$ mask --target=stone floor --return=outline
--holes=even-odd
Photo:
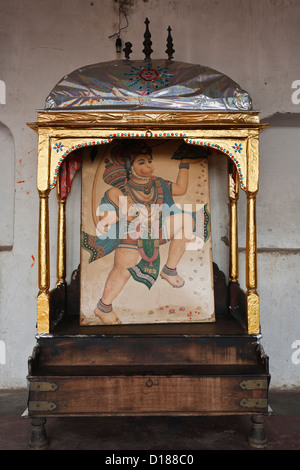
[[[203,450],[254,450],[247,441],[251,424],[249,416],[229,416],[225,417],[142,417],[68,418],[48,418],[46,426],[46,430],[49,443],[48,450],[101,450],[111,456],[113,451],[148,451],[152,453],[164,451],[177,451],[181,452]],[[264,450],[300,450],[300,391],[271,391],[269,400],[273,413],[265,419],[265,431],[269,442]],[[21,418],[26,408],[27,390],[2,390],[0,394],[0,450],[29,450],[29,444],[31,433],[31,419]]]

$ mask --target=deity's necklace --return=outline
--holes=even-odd
[[[132,188],[133,190],[144,193],[145,195],[149,195],[150,194],[153,187],[155,186],[154,179],[147,177],[148,178],[140,177],[136,177],[139,179],[147,180],[147,183],[138,183],[134,181],[131,178],[128,182],[128,186]]]
[[[155,185],[154,185],[150,188],[149,193],[145,191],[130,184],[127,184],[127,194],[130,195],[134,202],[137,203],[147,204],[148,205],[155,204],[157,199],[157,191]]]

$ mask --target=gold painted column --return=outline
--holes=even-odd
[[[67,307],[67,294],[66,271],[66,200],[61,200],[60,195],[59,186],[59,181],[57,181],[57,189],[58,211],[58,219],[57,242],[57,253],[56,272],[57,276],[56,287],[56,297],[59,304],[60,314],[66,313]]]
[[[57,244],[57,279],[56,286],[63,284],[65,284],[66,280],[66,200],[61,200],[59,190],[59,181],[57,184],[58,216],[58,221]]]
[[[48,202],[49,190],[45,191],[39,191],[39,199],[40,203],[39,214],[39,248],[38,276],[39,290],[37,300],[37,308],[38,312],[37,327],[38,333],[48,333],[50,330],[50,294],[49,290],[50,284],[49,259],[49,211]]]
[[[237,210],[239,195],[239,179],[233,162],[229,160],[228,163],[228,188],[229,198],[230,220],[230,238],[229,242],[230,246],[229,251],[229,280],[232,284],[232,282],[238,283],[239,269],[238,239],[238,217]]]
[[[39,227],[38,258],[38,278],[39,290],[37,298],[37,330],[38,334],[43,333],[48,333],[50,330],[50,294],[49,290],[50,286],[49,246],[49,210],[48,201],[50,189],[49,186],[50,150],[50,144],[49,135],[47,130],[43,130],[39,133],[38,152],[37,183],[37,187],[39,195]]]
[[[259,313],[259,297],[257,293],[257,247],[256,224],[256,194],[248,193],[247,191],[247,224],[246,247],[246,284],[247,288],[246,297],[246,303],[248,322],[248,333],[253,334],[260,334]]]
[[[246,284],[247,288],[246,297],[246,306],[248,329],[249,334],[260,334],[259,303],[259,297],[257,291],[257,243],[256,210],[256,196],[258,191],[259,161],[258,134],[254,134],[248,138],[247,159],[247,170],[248,178],[246,195],[247,193],[247,220],[246,243]]]

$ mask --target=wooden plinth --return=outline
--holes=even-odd
[[[268,414],[268,393],[270,377],[268,367],[268,358],[264,353],[260,344],[261,336],[246,333],[237,308],[219,308],[216,302],[216,323],[198,324],[166,324],[99,326],[80,326],[78,315],[65,315],[58,321],[50,334],[37,336],[37,344],[29,361],[28,384],[28,414],[36,424],[36,418],[72,416],[132,416],[153,415],[178,416],[241,415],[262,416]],[[254,428],[248,442],[257,447],[257,438],[253,439]],[[74,298],[69,296],[69,312],[71,304]]]
[[[196,325],[151,325],[107,327],[75,327],[75,319],[69,318],[58,328],[55,334],[38,338],[34,356],[29,359],[29,393],[28,410],[31,417],[94,415],[100,416],[109,415],[201,415],[266,413],[268,409],[268,394],[269,376],[267,360],[260,350],[257,338],[242,333],[238,334],[239,326],[231,316],[218,317],[216,324]]]

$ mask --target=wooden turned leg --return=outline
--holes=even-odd
[[[32,432],[31,439],[29,443],[29,447],[34,450],[44,450],[48,448],[48,441],[45,428],[46,420],[45,418],[32,418]]]
[[[255,415],[251,416],[252,426],[250,430],[248,441],[251,446],[258,449],[262,449],[262,448],[266,447],[267,441],[264,428],[264,417],[261,415]]]

